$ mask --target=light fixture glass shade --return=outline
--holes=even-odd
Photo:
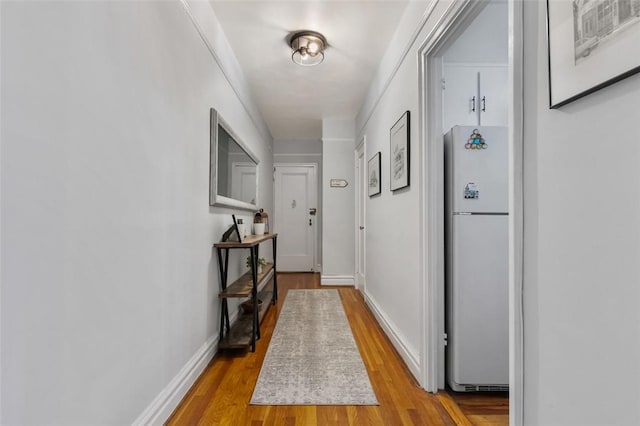
[[[292,55],[293,62],[303,66],[311,66],[319,64],[324,60],[324,51],[327,47],[327,43],[325,37],[319,33],[311,31],[302,31],[292,34],[290,41],[290,45],[293,50]]]

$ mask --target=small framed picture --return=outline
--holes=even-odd
[[[578,0],[547,0],[550,109],[558,108],[621,80],[640,71],[640,0],[598,0],[594,1]]]
[[[410,174],[409,166],[410,162],[409,152],[410,142],[410,112],[407,110],[393,126],[390,131],[390,189],[393,191],[410,186],[409,178]]]
[[[380,174],[381,168],[381,153],[377,152],[368,162],[368,184],[368,193],[369,197],[380,194],[381,192],[381,178]]]

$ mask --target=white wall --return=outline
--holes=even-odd
[[[486,5],[483,9],[451,44],[443,55],[443,62],[448,63],[499,63],[506,64],[508,56],[508,38],[504,36],[508,33],[508,9],[506,1],[497,0]]]
[[[122,425],[138,419],[161,423],[213,353],[218,332],[219,276],[212,245],[230,222],[232,210],[208,206],[209,147],[209,107],[215,107],[260,158],[260,205],[272,211],[272,158],[269,133],[247,98],[242,86],[231,86],[179,1],[158,2],[2,2],[1,226],[2,424]],[[193,12],[206,30],[217,24],[206,2]],[[232,278],[244,268],[241,254],[232,256]],[[220,58],[234,68],[233,58],[221,51]],[[224,45],[225,39],[216,36],[215,45]]]
[[[425,336],[421,336],[421,242],[425,236],[420,233],[420,203],[419,160],[422,147],[419,139],[418,94],[418,48],[443,14],[450,2],[427,3],[423,2],[410,2],[365,100],[356,120],[356,133],[358,142],[366,134],[367,144],[365,156],[368,162],[376,152],[381,152],[382,164],[381,170],[382,194],[367,199],[366,210],[366,299],[385,331],[415,377],[422,377],[421,355],[420,350]],[[411,112],[410,133],[410,187],[393,192],[390,191],[390,162],[389,133],[392,126],[407,109]]]
[[[354,237],[355,217],[355,177],[353,153],[354,147],[354,121],[350,119],[323,119],[323,127],[322,148],[323,152],[322,179],[322,209],[323,213],[322,244],[323,261],[321,283],[336,285],[354,285],[355,245]],[[345,179],[350,184],[344,188],[330,187],[330,179]]]
[[[313,139],[311,140],[274,140],[273,144],[274,158],[274,164],[315,164],[317,167],[317,178],[318,182],[317,189],[317,215],[315,219],[317,227],[317,237],[316,248],[317,258],[316,273],[322,270],[322,236],[323,229],[322,224],[323,220],[322,195],[322,141]]]
[[[525,2],[525,141],[525,235],[524,295],[525,377],[525,425],[640,425],[640,321],[640,207],[640,146],[637,135],[639,119],[640,78],[638,74],[556,110],[549,109],[545,2]]]

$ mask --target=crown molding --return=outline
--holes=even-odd
[[[267,143],[268,150],[272,151],[273,138],[262,116],[253,99],[249,86],[240,66],[228,42],[213,10],[208,2],[204,2],[191,0],[179,0],[199,35],[244,109],[257,130],[263,137]],[[206,7],[211,14],[213,24],[218,33],[216,38],[218,45],[223,44],[225,48],[225,52],[217,52],[206,30],[198,19],[199,13],[190,5],[192,4],[197,7]]]

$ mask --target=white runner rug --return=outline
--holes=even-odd
[[[357,347],[337,290],[289,290],[279,317],[250,403],[254,405],[378,405],[364,364]]]

